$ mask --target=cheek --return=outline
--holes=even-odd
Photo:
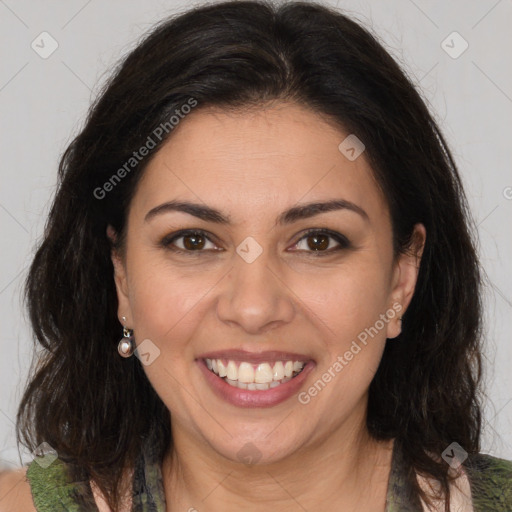
[[[389,292],[388,284],[389,278],[384,269],[374,258],[355,256],[347,264],[318,273],[296,277],[290,285],[296,295],[313,316],[319,319],[335,345],[343,346],[349,340],[356,338],[361,331],[374,325],[379,318],[380,314],[384,313],[388,306]]]
[[[332,271],[326,276],[296,281],[294,290],[303,301],[310,318],[319,332],[323,347],[323,355],[318,363],[318,385],[310,391],[323,395],[318,403],[329,403],[333,401],[343,405],[340,410],[351,410],[366,391],[378,368],[386,342],[387,323],[393,319],[387,317],[389,291],[388,286],[389,277],[376,258],[371,258],[367,254],[352,260],[352,264]],[[326,392],[319,392],[325,388]]]
[[[215,283],[215,279],[207,273],[183,274],[164,263],[146,258],[138,258],[134,257],[132,261],[133,265],[129,270],[130,280],[130,300],[134,319],[134,323],[137,327],[137,337],[151,338],[157,345],[162,346],[172,341],[173,345],[183,344],[188,340],[192,326],[197,326],[197,316],[200,311],[208,291]]]
[[[335,274],[326,282],[322,293],[320,287],[316,288],[317,293],[311,290],[306,298],[305,303],[311,311],[310,318],[314,319],[323,341],[323,355],[318,363],[317,377],[311,390],[312,396],[321,396],[318,404],[338,403],[340,411],[351,411],[366,392],[378,368],[386,342],[387,324],[392,318],[386,316],[388,295],[384,291],[387,277],[377,272],[368,272],[368,267],[359,271],[354,267],[351,272]]]

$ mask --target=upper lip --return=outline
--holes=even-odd
[[[222,350],[205,353],[198,356],[198,359],[224,359],[251,363],[255,364],[267,362],[288,361],[294,361],[307,362],[313,359],[307,355],[289,352],[277,351],[253,352],[243,351],[245,350],[230,349],[232,350]]]

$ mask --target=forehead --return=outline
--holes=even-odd
[[[296,104],[281,103],[271,106],[234,111],[224,111],[219,108],[199,108],[183,119],[148,165],[134,199],[134,208],[143,212],[161,203],[174,199],[198,200],[218,209],[232,211],[232,216],[252,214],[256,211],[282,210],[296,203],[342,198],[358,204],[372,217],[387,216],[387,207],[364,154],[351,161],[340,151],[339,146],[350,134],[328,122],[311,110]]]

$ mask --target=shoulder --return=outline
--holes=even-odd
[[[28,466],[15,471],[0,473],[0,512],[77,512],[81,510],[98,510],[94,501],[88,480],[78,481],[73,479],[70,465],[57,458],[50,455],[44,455],[33,460]]]
[[[17,512],[21,510],[25,512],[37,512],[32,497],[30,485],[26,477],[27,468],[18,469],[20,470],[0,472],[0,512]]]
[[[76,465],[66,462],[53,454],[49,453],[35,459],[30,463],[26,472],[26,477],[29,483],[33,501],[38,512],[77,512],[81,510],[98,510],[93,496],[88,478],[77,478]]]
[[[507,511],[512,510],[512,461],[507,460],[484,454],[471,454],[463,464],[471,485],[471,492],[476,510],[484,510]]]

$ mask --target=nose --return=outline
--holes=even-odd
[[[232,269],[223,281],[223,285],[217,303],[217,315],[220,320],[232,326],[236,325],[249,334],[259,334],[291,322],[295,314],[295,310],[292,291],[288,286],[278,270],[279,266],[275,264],[270,265],[269,259],[264,251],[256,260],[249,263],[237,255]]]

